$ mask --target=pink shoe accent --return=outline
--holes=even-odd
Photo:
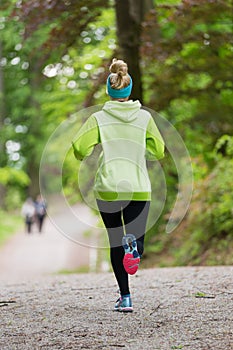
[[[132,275],[136,273],[138,269],[140,261],[140,257],[134,258],[132,253],[128,253],[124,255],[123,261],[123,265],[125,269],[125,270],[128,274]]]

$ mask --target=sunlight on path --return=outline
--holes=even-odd
[[[13,236],[0,251],[0,281],[21,281],[31,279],[37,279],[46,274],[55,273],[61,270],[87,269],[93,265],[93,250],[73,242],[61,234],[47,217],[44,226],[43,232],[39,234],[36,226],[34,226],[32,234],[28,234],[24,232],[20,232]],[[80,241],[89,243],[84,234],[84,228],[82,224],[78,222],[75,228],[77,237],[80,236]],[[86,217],[94,222],[97,220],[91,213],[87,207],[79,205],[78,209],[82,211],[82,216]],[[62,213],[58,214],[59,218],[67,222],[67,226],[73,224],[66,213],[65,217]]]

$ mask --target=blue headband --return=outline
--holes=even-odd
[[[132,82],[132,78],[131,78],[129,74],[130,79],[130,83],[127,87],[120,89],[114,89],[111,87],[111,83],[110,80],[111,74],[110,74],[107,79],[107,92],[110,97],[115,98],[125,98],[130,96],[133,84]]]

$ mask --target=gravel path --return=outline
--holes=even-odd
[[[168,268],[141,270],[136,275],[131,277],[131,286],[134,308],[133,314],[124,314],[112,311],[117,296],[115,279],[111,273],[64,275],[46,277],[22,283],[0,285],[0,312],[1,316],[0,331],[0,350],[32,350],[47,349],[51,350],[66,349],[134,349],[168,350],[173,349],[202,350],[233,350],[233,267],[185,267],[183,268]]]

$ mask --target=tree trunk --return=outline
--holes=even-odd
[[[3,133],[3,128],[5,116],[5,112],[4,93],[4,80],[3,69],[0,64],[0,134]],[[5,166],[4,162],[5,156],[4,157],[5,151],[4,146],[5,148],[4,142],[2,137],[0,137],[0,158],[1,156],[0,163],[0,167]],[[4,207],[4,204],[6,192],[6,187],[0,183],[0,207]],[[2,43],[0,40],[0,61],[2,58]]]
[[[39,180],[40,152],[40,148],[37,144],[43,142],[43,115],[41,111],[41,106],[37,99],[38,88],[41,84],[41,75],[40,73],[41,69],[39,61],[30,61],[30,85],[31,95],[28,101],[29,106],[31,110],[31,124],[28,131],[31,135],[32,142],[31,147],[28,151],[27,158],[27,173],[31,181],[28,188],[28,195],[34,199],[40,192]]]
[[[4,99],[4,82],[3,69],[1,65],[0,66],[0,128],[2,128],[4,121],[5,110]],[[0,40],[0,61],[2,58],[2,43]],[[1,152],[3,150],[1,149],[0,149]]]
[[[39,166],[37,162],[31,157],[30,158],[28,161],[27,169],[28,167],[27,173],[31,180],[31,182],[28,189],[28,195],[34,199],[35,199],[40,192],[39,181]]]
[[[3,129],[5,116],[5,110],[4,91],[4,75],[2,66],[0,64],[0,133],[3,133]],[[3,166],[3,159],[5,159],[4,154],[5,152],[3,138],[2,136],[0,139],[0,166]],[[0,62],[2,58],[2,43],[0,39]]]
[[[118,39],[120,50],[121,58],[127,62],[129,68],[129,72],[132,77],[133,81],[133,88],[131,96],[132,99],[139,99],[143,104],[143,95],[141,74],[140,65],[140,48],[141,26],[143,19],[145,15],[150,9],[154,8],[152,0],[116,0],[115,3],[116,12],[117,30]]]

